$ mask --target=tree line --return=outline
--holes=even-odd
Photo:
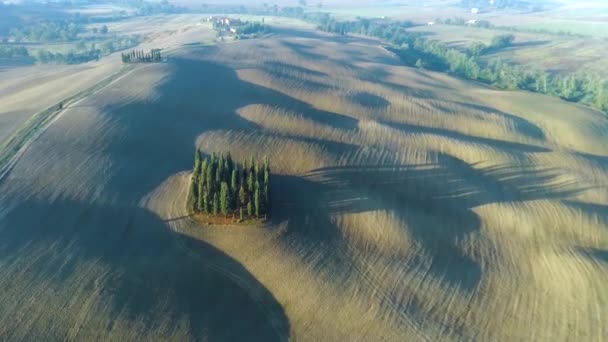
[[[377,37],[387,41],[395,47],[389,49],[397,54],[407,65],[445,72],[467,79],[479,81],[503,89],[514,90],[518,89],[531,91],[558,97],[568,101],[582,103],[608,113],[608,81],[597,75],[578,73],[567,75],[555,74],[543,70],[507,63],[498,58],[481,60],[481,55],[493,49],[503,48],[511,45],[514,39],[512,35],[498,35],[489,47],[479,43],[473,44],[469,50],[463,51],[449,47],[442,43],[428,39],[416,32],[410,32],[406,29],[414,25],[410,22],[392,22],[364,19],[359,19],[355,21],[339,22],[330,17],[318,26],[321,30],[341,34],[355,33]]]
[[[160,62],[162,59],[161,53],[161,49],[152,49],[148,54],[142,50],[134,50],[129,53],[122,53],[121,56],[122,62],[126,64],[131,63],[145,63]]]
[[[192,174],[188,202],[188,209],[194,213],[203,213],[209,215],[237,215],[241,221],[247,218],[258,218],[268,215],[271,209],[270,188],[271,184],[269,159],[265,157],[261,163],[252,156],[249,161],[246,160],[240,165],[234,161],[229,152],[225,157],[223,153],[218,156],[215,152],[202,160],[200,150],[196,150],[194,158],[194,166]]]
[[[28,57],[30,56],[28,51],[27,48],[20,46],[6,46],[0,45],[0,58],[5,58],[9,59],[16,58]]]
[[[495,25],[487,20],[478,20],[474,23],[470,23],[465,19],[461,17],[457,17],[453,18],[448,18],[444,19],[438,18],[433,23],[438,24],[473,27],[487,29],[492,29],[505,31],[533,33],[549,35],[578,37],[581,38],[590,36],[563,30],[557,31],[553,30],[538,28],[523,27]]]
[[[84,26],[77,22],[66,20],[58,20],[56,21],[51,21],[25,26],[18,28],[12,28],[9,32],[9,37],[17,42],[25,41],[30,42],[47,42],[70,41],[77,40],[78,34],[84,31]]]

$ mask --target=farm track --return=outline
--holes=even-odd
[[[30,144],[34,141],[56,120],[67,110],[72,106],[87,98],[96,94],[129,74],[138,68],[126,66],[116,73],[101,81],[97,84],[70,97],[34,115],[10,137],[0,146],[0,181],[9,173],[12,167],[19,159],[27,149]],[[62,103],[63,108],[58,109]]]

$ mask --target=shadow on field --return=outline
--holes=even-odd
[[[545,133],[535,124],[523,118],[494,108],[469,101],[470,102],[453,102],[457,105],[487,113],[497,115],[503,117],[507,121],[512,123],[514,128],[521,134],[534,139],[545,140]],[[447,113],[454,112],[448,108],[447,108],[440,108]]]
[[[42,251],[44,256],[33,262],[27,269],[41,282],[51,282],[61,285],[78,281],[80,290],[72,294],[71,310],[79,311],[94,291],[100,294],[96,306],[110,313],[111,321],[95,326],[100,317],[93,315],[87,317],[81,331],[96,331],[95,335],[110,339],[112,327],[132,324],[145,332],[153,332],[157,329],[163,333],[179,336],[185,333],[193,340],[228,341],[283,341],[289,338],[289,322],[281,307],[270,293],[240,264],[215,248],[200,241],[173,232],[159,217],[147,210],[134,207],[101,206],[61,200],[51,204],[44,202],[27,202],[9,214],[0,224],[0,260],[10,263],[19,257],[28,260],[28,252]],[[111,272],[79,276],[92,263],[100,265]],[[53,294],[44,292],[37,294],[37,300],[42,301]]]
[[[526,153],[533,153],[550,152],[550,149],[538,146],[489,138],[479,137],[468,135],[455,131],[442,128],[436,128],[425,126],[409,124],[397,123],[386,121],[381,122],[386,125],[400,130],[410,134],[431,134],[446,137],[466,143],[485,145],[500,150],[511,151],[517,153],[525,152]]]
[[[145,325],[145,330],[185,329],[195,340],[256,340],[267,341],[288,339],[290,331],[288,319],[272,295],[238,263],[220,251],[200,241],[178,236],[154,214],[138,207],[140,201],[173,175],[191,169],[194,146],[198,137],[208,131],[227,130],[256,130],[255,125],[236,114],[238,109],[251,104],[259,104],[286,108],[309,118],[341,127],[356,127],[356,120],[340,115],[316,110],[309,105],[279,92],[240,80],[233,69],[205,60],[202,54],[186,57],[174,56],[168,64],[156,65],[136,71],[127,79],[96,95],[96,100],[104,104],[99,114],[102,125],[91,127],[89,135],[96,152],[107,157],[107,164],[103,166],[107,181],[99,189],[99,197],[114,200],[115,205],[86,204],[67,201],[29,202],[9,211],[5,220],[0,221],[0,258],[4,260],[27,255],[30,246],[54,246],[45,258],[37,261],[31,269],[41,283],[52,277],[59,284],[73,278],[84,262],[98,262],[109,267],[109,274],[97,280],[85,277],[83,281],[102,284],[102,298],[111,309],[111,316],[128,317]],[[161,68],[166,71],[164,79],[150,91],[139,73],[146,74],[152,68]],[[113,95],[121,92],[132,94],[132,87],[142,87],[142,93],[159,94],[130,102]],[[226,277],[218,268],[230,271],[230,278]],[[256,293],[257,301],[251,299],[250,292]],[[43,292],[38,299],[53,295]],[[264,303],[264,311],[258,305],[258,301]],[[155,326],[168,321],[168,326]],[[232,278],[239,278],[238,286]],[[79,299],[88,299],[84,293]],[[240,284],[247,284],[247,291]]]
[[[421,165],[405,165],[334,167],[315,170],[302,177],[285,177],[276,179],[273,195],[282,206],[274,219],[278,221],[290,220],[288,230],[312,240],[311,244],[321,244],[332,241],[338,244],[341,234],[331,220],[331,216],[336,214],[357,213],[386,209],[399,217],[413,236],[433,259],[429,270],[438,278],[467,291],[472,291],[479,285],[482,274],[481,266],[457,245],[470,235],[479,231],[481,222],[473,208],[494,203],[568,198],[585,190],[574,182],[559,181],[559,170],[501,166],[476,168],[456,158],[446,155],[438,155],[438,163]]]
[[[354,102],[366,108],[373,109],[381,109],[386,108],[390,106],[390,102],[384,98],[380,96],[367,92],[357,92],[349,94],[350,99]]]
[[[356,129],[358,121],[347,116],[316,109],[306,103],[271,89],[240,80],[234,70],[225,66],[199,59],[196,55],[191,58],[173,57],[170,65],[170,73],[154,91],[163,95],[152,101],[140,101],[123,104],[108,105],[107,120],[129,134],[114,133],[107,146],[100,146],[101,152],[121,159],[110,172],[114,173],[108,185],[110,193],[120,193],[136,202],[172,175],[191,168],[194,143],[199,136],[209,131],[234,130],[252,131],[258,129],[256,125],[237,114],[238,109],[253,104],[265,105],[293,112],[311,120],[340,129]],[[129,192],[124,194],[127,188]]]

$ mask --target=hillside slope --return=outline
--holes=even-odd
[[[516,92],[503,92],[433,73],[402,67],[373,40],[327,36],[316,32],[285,29],[268,38],[211,47],[191,47],[178,50],[168,63],[145,66],[65,111],[28,149],[0,185],[0,336],[12,340],[60,339],[181,340],[402,340],[601,340],[608,332],[603,322],[608,318],[608,149],[605,144],[608,120],[596,112],[548,97]],[[187,215],[184,206],[194,147],[206,153],[229,150],[239,159],[261,150],[267,151],[275,174],[273,195],[275,206],[270,225],[262,228],[198,227]]]

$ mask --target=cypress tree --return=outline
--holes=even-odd
[[[240,203],[240,205],[245,205],[247,200],[245,191],[242,185],[241,185],[238,196]]]
[[[241,207],[239,211],[240,213],[240,221],[243,221],[244,219],[243,208]]]
[[[206,182],[208,191],[210,192],[210,196],[215,190],[214,173],[213,167],[213,164],[210,164],[207,168]]]
[[[231,182],[232,169],[231,171],[230,166],[230,165],[227,160],[225,160],[224,165],[222,177],[222,179],[228,183],[229,185]]]
[[[269,169],[265,168],[264,173],[264,178],[263,183],[265,187],[269,185],[270,183],[270,176]]]
[[[206,189],[203,194],[203,212],[209,215],[210,211],[209,191]]]
[[[201,163],[201,159],[200,150],[198,149],[196,149],[195,154],[195,161],[194,165],[193,174],[198,178],[200,174]]]
[[[223,154],[221,154],[218,163],[218,165],[216,173],[216,180],[218,184],[222,182],[224,179],[223,175],[224,171],[224,158]]]
[[[187,203],[188,208],[192,213],[195,212],[197,203],[197,195],[196,193],[197,189],[195,181],[191,181],[191,183],[188,200],[188,205]]]
[[[197,148],[195,155],[195,161],[193,170],[191,178],[191,182],[190,197],[188,205],[194,213],[197,209],[199,197],[199,188],[198,184],[199,184],[198,170],[200,167],[200,154]]]
[[[228,185],[226,182],[222,182],[221,185],[220,200],[221,212],[225,215],[227,215],[229,211],[230,202]]]
[[[203,196],[204,190],[204,186],[202,181],[199,181],[198,186],[198,198],[197,209],[200,211],[202,211],[204,206],[204,201]]]
[[[252,209],[252,205],[251,201],[248,201],[247,206],[247,212],[249,217],[251,217],[253,213]]]
[[[247,184],[249,193],[253,193],[254,189],[254,178],[252,173],[249,173],[249,176],[247,180]]]
[[[223,180],[222,173],[223,168],[220,166],[221,164],[217,167],[215,176],[216,184],[220,185]]]
[[[208,160],[206,157],[202,162],[200,172],[200,181],[204,186],[206,183],[206,176],[208,164]]]
[[[231,175],[233,170],[235,169],[232,158],[230,152],[228,152],[227,155],[226,159],[227,165],[228,175]]]
[[[213,196],[213,214],[216,215],[217,215],[220,209],[219,196],[218,198],[217,193],[214,193]]]
[[[238,173],[237,169],[233,169],[235,170],[232,170],[231,184],[231,189],[232,193],[236,194],[237,192],[237,173]]]
[[[255,192],[254,196],[255,212],[256,217],[259,217],[260,215],[260,194],[259,189],[256,189]]]

